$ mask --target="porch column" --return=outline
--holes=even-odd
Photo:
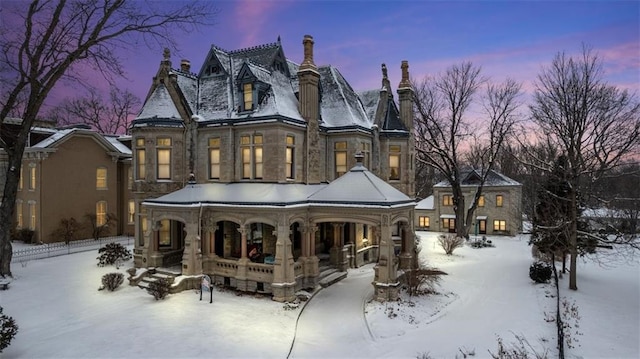
[[[410,224],[405,222],[401,226],[401,242],[402,246],[401,248],[401,252],[399,256],[399,265],[400,269],[408,270],[412,269],[413,257],[415,253],[414,250],[415,245],[414,234],[412,228]]]
[[[248,291],[248,280],[247,267],[250,261],[247,255],[247,235],[251,229],[248,226],[243,224],[238,229],[241,235],[241,257],[238,261],[236,276],[236,289],[243,291]]]
[[[344,223],[331,223],[333,230],[333,245],[330,250],[330,263],[338,268],[342,271],[347,269],[342,269],[343,255],[342,251],[343,247],[343,240],[342,235],[343,231]]]
[[[185,229],[186,234],[185,239],[185,246],[182,259],[182,275],[197,275],[202,274],[202,260],[201,243],[201,239],[198,233],[198,223],[190,222],[185,225]]]
[[[276,231],[273,232],[277,236],[276,245],[276,249],[273,272],[274,278],[272,285],[273,299],[280,302],[291,301],[295,299],[296,281],[295,276],[293,255],[292,254],[292,244],[290,238],[290,227],[287,220],[283,219],[277,223]]]
[[[378,262],[375,267],[374,290],[374,298],[380,302],[397,300],[398,296],[399,284],[397,280],[397,260],[395,256],[391,225],[388,215],[384,214],[381,219],[380,234],[380,256]]]
[[[158,242],[158,232],[161,227],[161,222],[154,219],[152,221],[151,229],[149,237],[149,247],[147,259],[147,267],[162,267],[163,255],[158,250],[159,245]]]
[[[312,225],[307,225],[301,228],[303,235],[303,254],[305,257],[298,258],[303,262],[303,287],[308,288],[315,288],[317,284],[319,272],[318,266],[319,260],[317,256],[315,256],[315,235],[319,227]]]

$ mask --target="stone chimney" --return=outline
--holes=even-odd
[[[182,59],[181,62],[181,69],[183,72],[190,73],[190,61],[187,59]]]
[[[407,156],[409,164],[406,170],[407,176],[403,177],[407,179],[404,184],[406,189],[404,192],[410,197],[415,197],[415,184],[413,180],[409,180],[415,178],[415,156],[413,122],[413,89],[409,77],[408,67],[409,69],[408,61],[404,60],[401,62],[402,77],[397,90],[399,97],[399,107],[400,117],[403,123],[409,132],[408,149],[408,156]]]
[[[319,143],[320,139],[319,130],[319,87],[320,75],[313,59],[313,37],[309,35],[305,35],[303,40],[304,52],[304,58],[297,72],[299,83],[299,111],[301,115],[307,123],[307,128],[305,148],[306,156],[305,169],[306,183],[313,184],[319,183],[323,180],[321,177],[321,167]]]

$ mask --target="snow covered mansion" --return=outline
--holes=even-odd
[[[412,133],[412,90],[409,83],[408,62],[402,61],[397,103],[383,63],[380,88],[357,94],[337,69],[331,66],[316,66],[313,55],[313,37],[306,35],[303,40],[304,57],[300,65],[288,59],[280,42],[231,51],[212,45],[199,72],[192,74],[189,61],[183,59],[178,69],[172,67],[170,51],[166,50],[141,111],[132,124],[133,190],[136,207],[134,262],[137,269],[175,268],[184,276],[209,275],[215,283],[230,286],[242,291],[270,293],[277,302],[293,300],[297,290],[320,285],[322,269],[332,267],[343,275],[347,268],[375,262],[374,297],[380,301],[397,299],[401,269],[410,267],[414,259],[414,141]]]

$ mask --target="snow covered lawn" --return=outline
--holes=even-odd
[[[305,308],[290,309],[267,298],[215,289],[212,305],[195,291],[186,291],[158,301],[141,289],[124,284],[114,292],[98,291],[102,274],[116,271],[124,273],[131,261],[119,269],[113,267],[97,268],[96,251],[28,262],[23,268],[18,262],[12,266],[15,277],[7,291],[0,291],[0,304],[6,314],[15,318],[20,328],[17,336],[2,354],[2,358],[70,358],[253,357],[287,358],[294,338],[296,343],[290,357],[345,357],[414,358],[424,352],[435,358],[450,358],[473,352],[476,358],[489,357],[488,349],[496,353],[498,335],[507,343],[515,341],[514,334],[523,335],[539,351],[549,350],[550,357],[555,357],[555,323],[544,321],[553,313],[553,286],[535,284],[527,277],[531,258],[526,236],[512,237],[491,237],[496,248],[475,249],[465,246],[447,257],[436,243],[437,233],[420,232],[422,248],[421,256],[431,266],[438,268],[449,274],[442,277],[439,294],[425,297],[403,298],[403,302],[382,304],[365,300],[372,294],[373,265],[351,270],[347,279],[318,293]],[[610,263],[605,269],[592,262],[579,261],[578,292],[566,290],[568,277],[562,280],[562,296],[578,307],[580,335],[575,335],[575,348],[568,350],[568,357],[601,358],[640,358],[640,265],[637,259],[632,262]]]

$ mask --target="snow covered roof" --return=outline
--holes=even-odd
[[[298,100],[299,82],[297,76],[298,64],[285,58],[280,41],[274,43],[236,50],[228,51],[214,45],[210,49],[200,71],[197,75],[174,69],[169,73],[176,76],[176,92],[183,97],[180,101],[188,106],[198,122],[214,123],[231,120],[260,120],[265,118],[290,119],[299,122],[304,122],[298,108]],[[379,89],[366,94],[367,108],[362,100],[336,68],[330,65],[319,67],[321,99],[320,108],[321,126],[328,129],[335,128],[356,127],[371,129],[373,125],[379,96]],[[171,125],[172,121],[181,120],[176,103],[177,99],[172,99],[166,86],[172,86],[166,81],[157,85],[134,122],[133,126],[150,125]],[[243,76],[251,76],[256,85],[255,91],[258,95],[254,102],[254,109],[250,111],[240,111],[240,86],[248,78]],[[396,111],[396,116],[388,120],[391,130],[404,130],[400,122],[393,119],[398,116]]]
[[[433,210],[434,208],[434,197],[435,196],[431,195],[418,202],[416,205],[416,209],[419,210]]]
[[[306,206],[335,206],[358,207],[391,208],[416,205],[414,201],[403,193],[376,176],[359,163],[348,172],[329,184],[293,184],[271,183],[221,183],[191,184],[181,189],[158,198],[145,200],[144,205],[175,206],[185,207],[202,205],[219,206],[281,207]]]
[[[522,186],[520,183],[494,170],[490,170],[486,180],[484,184],[485,187],[504,186]],[[461,171],[460,176],[462,178],[461,185],[464,186],[478,186],[480,183],[481,173],[474,169],[472,170],[467,170]],[[434,185],[434,187],[450,187],[450,183],[448,180],[444,180]]]
[[[28,150],[38,150],[54,148],[75,135],[91,136],[108,151],[114,153],[124,155],[131,155],[131,151],[128,147],[118,140],[118,136],[105,136],[93,130],[89,130],[81,128],[67,128],[69,129],[58,130],[50,136],[27,149]]]

